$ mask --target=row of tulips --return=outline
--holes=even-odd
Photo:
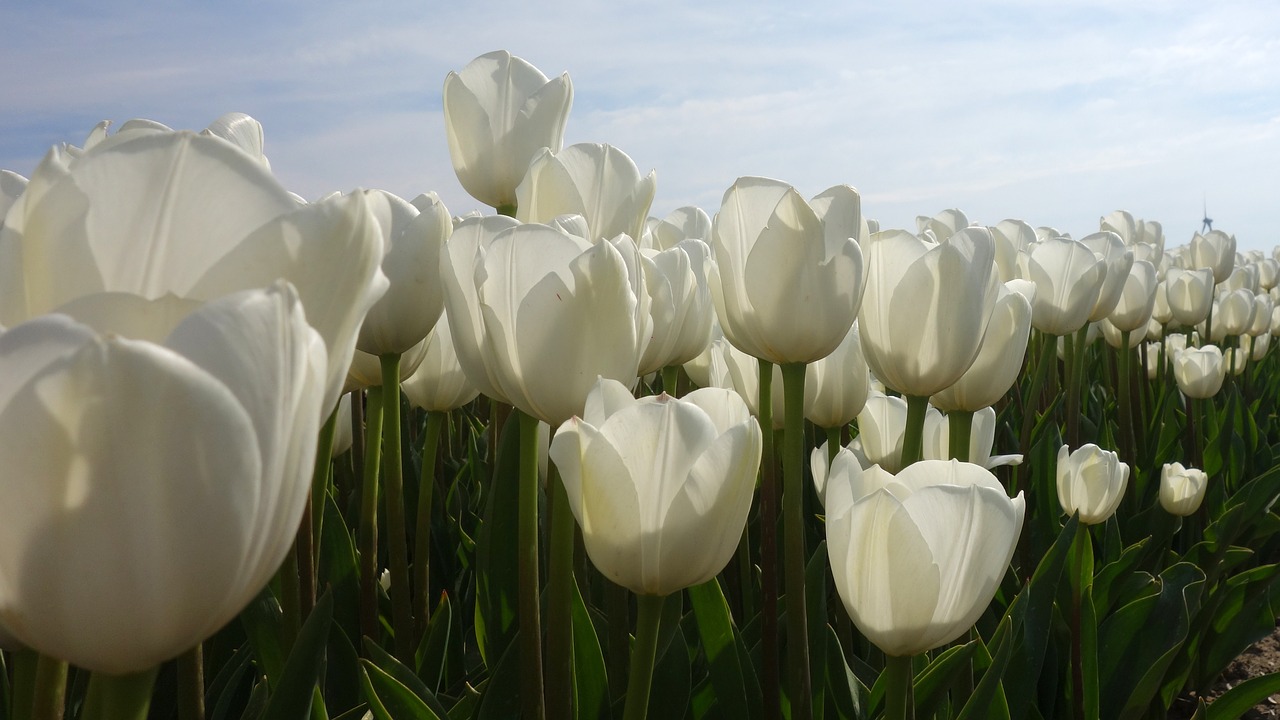
[[[271,175],[258,122],[234,113],[193,134],[139,119],[50,151],[31,176],[0,175],[0,364],[0,451],[11,472],[0,488],[0,718],[184,718],[1014,717],[1161,717],[1188,692],[1203,690],[1239,651],[1273,628],[1280,472],[1272,469],[1280,394],[1270,336],[1280,332],[1278,257],[1237,253],[1234,237],[1216,230],[1169,249],[1160,224],[1115,211],[1084,239],[1014,220],[980,226],[955,209],[919,219],[915,231],[885,229],[863,216],[859,192],[842,184],[807,200],[786,182],[747,176],[731,184],[714,216],[692,206],[649,219],[657,181],[611,145],[561,145],[573,86],[501,51],[480,57],[444,82],[447,142],[462,187],[497,212],[453,218],[434,193],[407,200],[373,189],[303,201]],[[1280,688],[1280,676],[1244,684],[1198,713],[1223,718]]]

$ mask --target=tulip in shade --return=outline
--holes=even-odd
[[[725,193],[722,206],[713,223],[712,247],[715,263],[709,266],[709,284],[723,334],[734,346],[755,357],[779,364],[812,362],[831,353],[845,337],[857,314],[863,291],[862,253],[856,240],[862,222],[857,192],[846,186],[835,186],[813,200],[822,213],[805,201],[794,188],[776,180],[754,177],[739,178]]]
[[[639,250],[652,325],[652,331],[641,358],[638,374],[642,376],[669,366],[680,365],[697,357],[711,343],[711,324],[715,313],[704,268],[711,252],[705,243],[695,240],[685,240],[664,251],[643,249]]]
[[[998,296],[978,354],[970,368],[952,385],[934,394],[929,401],[933,406],[944,411],[962,410],[973,412],[995,404],[1000,401],[1017,379],[1022,367],[1031,328],[1032,305],[1025,296],[1002,285],[999,289]],[[1020,280],[1013,283],[1027,287],[1028,293],[1034,296],[1035,285]]]
[[[1105,451],[1093,444],[1087,444],[1071,453],[1065,444],[1058,451],[1056,472],[1058,497],[1063,510],[1069,515],[1079,512],[1081,523],[1088,525],[1104,522],[1114,514],[1123,497],[1129,474],[1129,466],[1119,460],[1115,452]]]
[[[867,248],[867,288],[859,318],[864,355],[872,374],[892,388],[910,396],[927,397],[954,384],[973,363],[978,354],[996,301],[998,284],[994,261],[994,243],[987,229],[970,227],[960,230],[945,242],[935,245],[903,231],[882,232],[872,236]]]
[[[1217,345],[1206,345],[1200,348],[1186,348],[1175,353],[1173,360],[1173,373],[1179,389],[1186,397],[1194,399],[1206,399],[1215,396],[1221,388],[1225,376],[1226,366],[1223,353]]]
[[[666,595],[709,580],[725,567],[738,545],[751,504],[762,448],[762,433],[743,402],[732,391],[716,388],[699,389],[679,400],[664,395],[636,400],[624,385],[602,378],[590,392],[583,414],[560,425],[549,452],[561,474],[572,511],[581,528],[586,549],[594,565],[612,581],[642,595]]]
[[[1156,300],[1157,274],[1154,265],[1146,261],[1134,261],[1123,286],[1119,300],[1107,319],[1118,331],[1134,332],[1146,325],[1152,314]]]
[[[646,218],[656,190],[656,172],[642,177],[635,163],[621,150],[606,144],[574,144],[560,152],[542,150],[533,158],[517,190],[517,218],[524,222],[550,223],[560,215],[581,215],[584,219],[587,230],[583,237],[591,241],[613,238],[623,233],[634,239],[642,237]]]
[[[123,294],[94,294],[71,315],[45,315],[0,334],[0,456],[7,470],[0,488],[0,623],[28,647],[87,669],[115,675],[143,671],[192,647],[233,619],[273,575],[293,543],[307,497],[321,417],[326,357],[324,341],[307,323],[293,288],[278,283],[269,289],[240,292],[200,305],[169,298],[149,301]]]
[[[444,83],[443,104],[447,140],[454,169],[462,186],[472,197],[494,208],[508,207],[516,202],[516,189],[536,153],[543,148],[559,152],[573,95],[572,86],[567,72],[552,82],[531,64],[504,51],[497,51],[477,57],[459,73],[449,73]]]
[[[833,461],[826,485],[827,537],[834,582],[845,607],[858,629],[889,656],[911,656],[941,646],[965,633],[985,611],[1008,568],[1024,520],[1025,504],[1022,494],[1010,499],[994,475],[979,466],[955,461],[928,460],[917,463],[897,474],[857,471],[857,461],[843,449]]]
[[[856,417],[866,403],[870,389],[870,376],[863,356],[858,326],[856,321],[837,349],[825,358],[809,364],[806,368],[805,397],[805,417],[816,425],[823,428],[837,428],[848,424]]]
[[[479,392],[468,380],[459,363],[453,344],[449,324],[442,319],[426,338],[424,357],[411,376],[400,386],[412,405],[430,411],[442,412],[461,407],[476,397]]]
[[[1203,500],[1209,479],[1204,471],[1194,468],[1187,468],[1178,462],[1163,464],[1159,494],[1159,500],[1162,507],[1171,514],[1183,517],[1194,514],[1199,508]]]

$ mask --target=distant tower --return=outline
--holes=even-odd
[[[1205,199],[1203,207],[1203,216],[1201,233],[1212,231],[1212,224],[1213,220],[1207,214],[1207,199]]]

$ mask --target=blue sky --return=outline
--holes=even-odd
[[[888,227],[914,227],[914,217],[955,206],[988,225],[1012,216],[1082,236],[1096,229],[1098,217],[1118,208],[1163,223],[1170,245],[1184,243],[1199,226],[1203,198],[1217,227],[1237,235],[1241,248],[1269,249],[1280,241],[1271,213],[1280,187],[1280,2],[1106,2],[1091,0],[866,3],[814,2],[795,10],[777,2],[448,2],[183,2],[7,2],[0,31],[0,167],[27,175],[53,142],[80,142],[97,120],[148,117],[175,127],[200,128],[226,111],[245,111],[265,123],[267,154],[283,183],[306,198],[356,187],[380,187],[408,197],[434,189],[455,215],[476,207],[453,176],[444,136],[440,96],[444,74],[491,50],[508,49],[552,75],[569,72],[576,91],[565,142],[611,142],[659,177],[654,216],[691,203],[715,213],[724,190],[740,175],[767,175],[788,181],[809,197],[838,182],[860,189],[866,214]]]

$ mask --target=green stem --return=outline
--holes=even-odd
[[[425,635],[431,613],[430,574],[430,546],[436,462],[440,432],[447,414],[439,411],[432,411],[427,414],[419,487],[419,496],[415,529],[415,547],[413,566],[415,575],[414,588],[417,600],[416,614],[419,639]]]
[[[1122,460],[1129,464],[1132,469],[1136,464],[1136,441],[1133,429],[1133,422],[1131,388],[1131,373],[1133,352],[1128,346],[1130,335],[1130,331],[1122,331],[1118,362],[1118,396],[1120,420],[1120,429]],[[1141,497],[1135,497],[1134,500],[1141,500]]]
[[[97,672],[92,673],[89,682],[84,707],[79,720],[146,720],[153,687],[158,669],[157,667],[134,674],[115,676]]]
[[[762,667],[762,694],[765,720],[771,720],[780,717],[780,710],[777,605],[778,601],[777,560],[777,486],[772,415],[772,395],[773,363],[761,359],[758,364],[759,377],[758,417],[762,435],[760,502],[761,585],[762,589],[761,627]]]
[[[788,628],[787,643],[791,678],[790,699],[792,720],[806,720],[812,716],[812,700],[806,602],[805,574],[807,559],[805,544],[804,507],[803,442],[805,363],[788,363],[782,365],[785,416],[784,439],[784,493],[785,586]]]
[[[548,479],[548,488],[552,495],[549,573],[547,597],[547,644],[546,699],[548,718],[573,718],[572,616],[574,575],[573,570],[576,523],[571,510],[566,490],[552,465]]]
[[[513,203],[496,206],[495,209],[496,214],[509,217],[515,217],[517,210],[517,204],[513,202]]]
[[[383,420],[381,387],[372,387],[367,390],[365,449],[361,495],[361,514],[359,530],[360,579],[360,634],[377,642],[379,633],[377,589],[378,585],[377,522],[378,481],[380,471],[382,426]]]
[[[659,627],[666,596],[637,595],[638,616],[635,643],[630,665],[630,672],[623,720],[642,720],[646,719]]]
[[[928,407],[928,397],[907,395],[906,397],[908,409],[901,460],[901,467],[905,468],[923,459],[923,430]]]
[[[1075,556],[1076,576],[1072,579],[1071,590],[1072,604],[1070,621],[1072,634],[1071,641],[1072,703],[1076,720],[1086,720],[1084,707],[1083,662],[1081,619],[1081,606],[1082,592],[1086,581],[1083,563],[1084,543],[1089,541],[1087,526],[1082,522],[1077,525],[1073,548]]]
[[[198,644],[177,658],[177,690],[178,714],[179,720],[205,720],[203,659],[202,644]]]
[[[832,463],[842,446],[841,439],[842,428],[838,426],[825,429],[827,444],[827,457],[828,467]]]
[[[1045,334],[1042,336],[1041,355],[1029,391],[1025,398],[1023,413],[1023,421],[1019,439],[1019,452],[1026,457],[1030,457],[1031,436],[1034,428],[1040,402],[1040,391],[1050,373],[1056,357],[1057,336]],[[1016,495],[1019,489],[1020,465],[1013,466],[1010,492]]]
[[[414,653],[413,619],[408,558],[408,546],[404,500],[402,448],[401,439],[400,356],[397,352],[380,356],[382,374],[384,427],[383,448],[386,456],[384,471],[386,486],[384,495],[387,515],[388,557],[391,580],[390,590],[395,638],[396,657],[412,668]]]
[[[756,615],[755,600],[755,586],[754,581],[755,569],[751,554],[750,534],[749,525],[744,527],[737,550],[738,567],[740,594],[740,617],[738,618],[739,626],[744,626]]]
[[[31,716],[32,720],[62,720],[64,713],[68,667],[66,662],[41,654],[36,661],[35,675],[32,695]]]
[[[320,546],[324,513],[325,500],[331,483],[334,464],[332,458],[338,415],[336,405],[321,429],[313,471],[310,505],[311,522],[312,576],[314,578],[318,564],[318,555],[316,551]],[[350,402],[357,401],[354,393]]]
[[[947,415],[948,429],[949,456],[962,462],[972,462],[970,455],[972,430],[974,411],[954,411]]]
[[[609,653],[607,670],[610,695],[615,701],[624,695],[627,674],[630,630],[630,622],[629,594],[627,590],[605,578],[603,582],[608,624],[607,628]]]
[[[519,617],[520,638],[522,718],[540,720],[546,716],[544,711],[539,579],[538,506],[539,479],[538,472],[537,418],[518,410],[520,439],[518,510]]]
[[[913,688],[913,658],[909,656],[886,656],[884,671],[886,675],[885,690],[885,720],[907,720],[914,717]]]
[[[1069,356],[1067,425],[1068,443],[1073,447],[1080,445],[1079,428],[1080,417],[1084,411],[1083,405],[1084,361],[1087,347],[1088,323],[1077,331]]]
[[[12,653],[13,676],[11,686],[12,690],[11,713],[13,720],[31,720],[34,701],[35,681],[39,659],[38,653],[25,647],[20,647]]]
[[[680,369],[678,365],[671,365],[663,368],[661,372],[663,392],[672,397],[678,397],[677,383]]]

